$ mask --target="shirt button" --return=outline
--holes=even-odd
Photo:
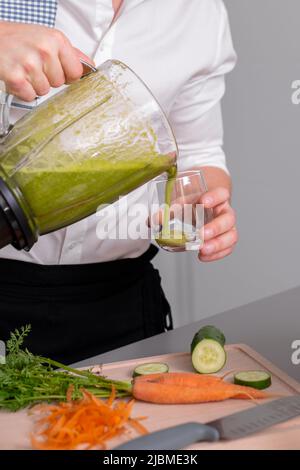
[[[69,244],[68,249],[69,251],[70,249],[70,251],[74,249],[78,246],[78,242],[73,242]]]

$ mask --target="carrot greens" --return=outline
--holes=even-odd
[[[4,409],[16,411],[27,406],[40,402],[65,401],[68,389],[72,384],[72,399],[74,400],[82,398],[82,388],[100,398],[105,398],[109,397],[114,387],[117,397],[125,397],[131,395],[131,384],[124,381],[109,380],[103,376],[98,376],[94,374],[89,370],[78,370],[60,363],[51,359],[32,354],[29,350],[23,347],[24,340],[31,330],[30,324],[11,333],[10,338],[6,344],[7,352],[5,364],[0,364],[0,410]]]

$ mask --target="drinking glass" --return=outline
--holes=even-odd
[[[155,179],[150,183],[149,192],[150,198],[150,216],[151,238],[155,240],[158,245],[165,250],[170,252],[197,251],[201,248],[204,242],[203,226],[213,218],[213,213],[211,209],[205,209],[203,205],[200,201],[202,196],[207,190],[204,174],[201,170],[191,170],[178,173],[173,177],[162,176]]]

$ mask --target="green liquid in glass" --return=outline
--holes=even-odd
[[[176,230],[170,230],[170,209],[172,201],[172,195],[176,180],[177,172],[176,168],[174,167],[168,171],[168,179],[166,183],[165,194],[165,204],[163,212],[163,220],[162,229],[160,233],[156,238],[156,242],[162,247],[179,248],[184,247],[187,241],[187,239],[183,231]]]

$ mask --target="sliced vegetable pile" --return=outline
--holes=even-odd
[[[31,439],[33,448],[41,450],[63,450],[86,449],[96,448],[105,450],[107,441],[115,437],[125,433],[132,428],[140,434],[146,434],[148,430],[138,421],[143,418],[132,419],[130,416],[134,400],[129,401],[119,400],[115,403],[115,389],[113,388],[109,399],[105,401],[97,398],[92,394],[86,390],[82,390],[83,398],[74,401],[72,396],[74,391],[74,386],[71,385],[67,394],[67,401],[53,405],[42,404],[34,406],[33,413],[38,413],[38,418],[36,424],[36,430]]]
[[[107,379],[101,376],[97,376],[88,371],[81,371],[64,365],[50,359],[34,355],[22,347],[25,337],[30,333],[30,326],[22,327],[21,331],[16,330],[11,336],[7,343],[7,355],[5,364],[0,364],[0,409],[6,409],[14,411],[35,403],[43,401],[49,402],[66,400],[66,394],[70,385],[74,387],[72,395],[73,399],[82,398],[82,388],[92,393],[97,397],[107,398],[110,394],[113,386],[118,397],[131,396],[131,384],[127,382],[115,381]],[[56,367],[64,370],[55,370]]]

